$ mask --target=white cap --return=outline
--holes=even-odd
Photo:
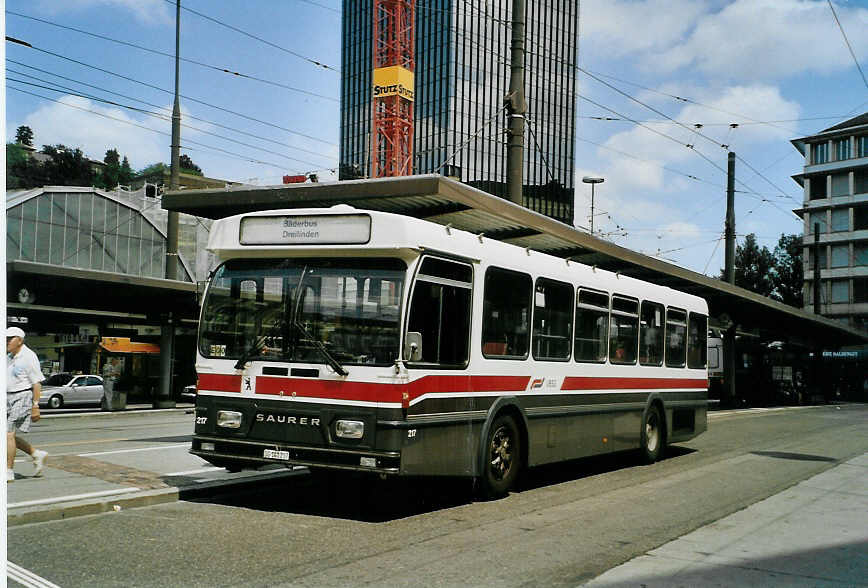
[[[18,327],[13,326],[7,328],[6,333],[6,338],[13,337],[19,337],[23,340],[25,336],[24,331]]]

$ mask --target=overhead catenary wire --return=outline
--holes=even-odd
[[[229,24],[187,7],[183,5],[181,8],[186,11],[243,35],[253,39],[298,58],[306,61],[320,68],[333,71],[339,74],[339,70],[324,63],[301,54],[295,51],[286,48]],[[175,0],[164,0],[173,6],[175,5]]]
[[[864,84],[868,89],[868,81],[854,52],[852,47],[835,10],[831,0],[827,0],[828,4],[847,47],[862,78]]]
[[[99,86],[71,78],[7,58],[7,62],[15,64],[84,86],[95,89],[104,93],[122,97],[164,111],[167,117],[171,117],[171,109],[131,96],[105,89]],[[209,120],[186,113],[184,117],[188,119],[195,120],[236,133],[258,139],[258,140],[317,156],[328,157],[321,152],[307,149],[275,140]],[[7,67],[7,72],[12,72],[33,79],[52,84],[60,88],[65,88],[74,93],[81,91],[73,88],[69,88],[53,81],[47,80],[25,73]],[[85,96],[94,99],[98,98],[90,96]],[[82,96],[84,94],[75,94]]]
[[[12,37],[6,36],[6,40],[58,58],[135,83],[165,93],[174,95],[173,91],[99,67],[44,49],[35,46],[27,42]],[[193,102],[254,122],[279,129],[283,131],[331,146],[337,146],[334,143],[250,116],[182,94],[180,97]]]
[[[251,80],[311,96],[337,102],[337,98],[298,88],[285,84],[213,65],[185,57],[178,56],[178,60],[237,77]],[[137,49],[143,51],[173,59],[175,59],[175,55],[170,53],[143,46],[92,32],[19,13],[7,9],[5,13],[46,24],[63,29]]]
[[[7,75],[5,79],[15,82],[70,95],[74,95],[118,107],[134,111],[166,121],[171,121],[171,117],[167,115],[153,112],[83,93],[67,88],[60,90],[50,87],[12,78]],[[243,146],[255,149],[293,161],[309,165],[320,165],[308,161],[296,158],[255,145],[250,144],[181,122],[181,126],[200,133],[211,136]],[[326,155],[320,155],[323,157],[330,157]]]
[[[126,120],[114,117],[88,109],[65,103],[59,100],[31,92],[12,86],[7,86],[7,88],[26,94],[40,98],[63,105],[67,107],[86,112],[105,118],[143,129],[158,134],[171,137],[169,133],[155,129]],[[277,169],[283,169],[284,165],[265,161],[233,152],[217,147],[186,139],[185,142],[191,145],[196,145],[205,149],[218,152],[222,154],[232,156],[232,158],[238,159],[249,162],[268,166]],[[195,150],[185,145],[180,148],[183,150]]]

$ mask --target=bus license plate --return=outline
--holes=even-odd
[[[289,460],[290,456],[288,451],[281,451],[277,450],[265,449],[263,452],[263,457],[266,458],[284,460]]]

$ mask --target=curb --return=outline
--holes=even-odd
[[[7,510],[7,527],[67,519],[82,516],[114,512],[126,509],[176,502],[181,499],[194,499],[207,492],[218,488],[237,490],[260,483],[269,483],[306,473],[306,468],[302,470],[284,470],[270,471],[231,480],[216,480],[183,486],[162,488],[154,490],[140,490],[131,488],[128,493],[81,500],[61,501],[50,505],[26,506]]]
[[[58,414],[48,414],[41,412],[41,420],[61,418],[73,418],[100,417],[119,416],[136,415],[156,413],[172,413],[184,411],[193,411],[195,404],[189,406],[185,406],[173,408],[159,409],[128,409],[120,411],[91,411],[73,412]]]

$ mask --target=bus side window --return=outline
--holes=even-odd
[[[702,369],[706,368],[707,353],[707,317],[703,314],[689,312],[688,332],[687,363],[689,368],[696,369]]]
[[[570,356],[573,300],[573,289],[571,285],[544,278],[537,279],[534,301],[533,357],[538,360],[568,360]]]
[[[473,270],[470,265],[426,256],[421,264],[413,291],[408,320],[408,332],[417,332],[422,336],[421,358],[413,361],[421,363],[464,367],[469,357],[470,327]]]
[[[639,305],[638,300],[625,298],[617,295],[613,295],[610,328],[609,358],[611,363],[620,364],[636,364],[639,328]]]
[[[513,271],[492,267],[486,271],[484,292],[482,339],[483,356],[490,357],[526,358],[528,353],[531,310],[532,281],[529,275]]]
[[[575,335],[574,344],[575,362],[596,362],[601,363],[606,361],[609,324],[609,298],[608,294],[580,288],[578,294],[576,306]]]
[[[661,366],[663,362],[664,331],[663,322],[665,310],[662,304],[648,301],[643,301],[641,305],[640,328],[640,345],[639,360],[641,365]]]
[[[666,317],[666,353],[665,362],[667,367],[684,367],[686,354],[686,311],[668,307]]]

